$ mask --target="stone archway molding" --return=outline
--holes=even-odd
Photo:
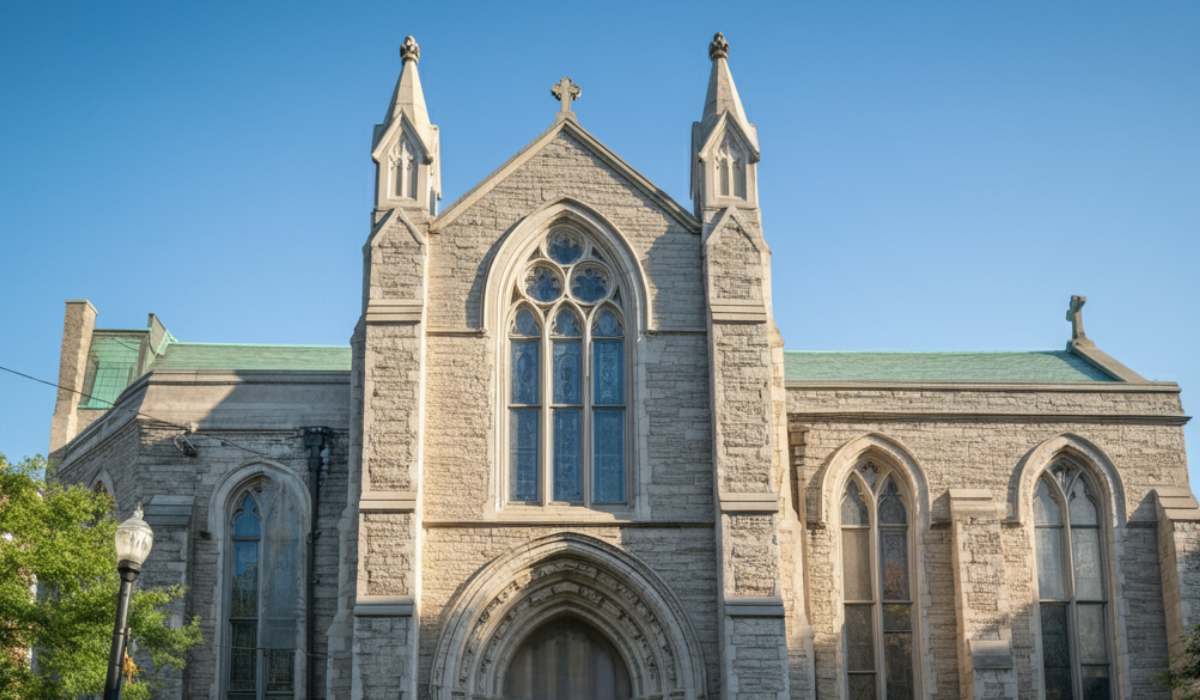
[[[501,697],[507,665],[522,641],[542,624],[561,616],[573,616],[593,626],[612,642],[630,672],[633,698],[659,697],[668,700],[702,700],[705,696],[705,667],[701,650],[681,602],[648,566],[630,554],[600,540],[577,533],[560,533],[532,541],[484,566],[448,604],[448,612],[435,652],[431,673],[431,697],[440,700]]]

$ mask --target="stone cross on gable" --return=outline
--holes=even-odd
[[[569,77],[563,77],[561,81],[553,85],[551,91],[554,97],[562,103],[560,112],[565,113],[571,112],[571,102],[581,96],[581,88],[576,84],[571,81]]]
[[[1070,305],[1065,319],[1072,323],[1072,339],[1087,338],[1083,328],[1082,313],[1082,309],[1087,300],[1086,296],[1072,295],[1070,301]]]

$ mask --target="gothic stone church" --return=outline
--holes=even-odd
[[[440,214],[439,132],[426,111],[413,38],[404,41],[400,76],[382,124],[375,127],[376,205],[365,241],[362,305],[348,348],[181,343],[152,314],[147,330],[100,330],[88,301],[68,301],[51,443],[61,479],[109,490],[123,518],[141,501],[157,538],[141,581],[190,587],[176,615],[202,617],[204,641],[161,697],[194,699],[533,700],[730,700],[954,698],[1167,699],[1152,681],[1186,628],[1200,622],[1200,509],[1189,491],[1178,385],[1146,380],[1097,348],[1083,331],[1080,297],[1070,305],[1071,339],[1063,352],[950,354],[786,352],[772,316],[771,268],[757,201],[759,139],[734,86],[725,38],[716,35],[704,108],[691,133],[692,208],[679,205],[583,127],[571,107],[581,90],[566,77],[552,89],[561,105],[554,124]]]

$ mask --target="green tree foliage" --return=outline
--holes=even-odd
[[[0,454],[0,700],[36,700],[102,693],[107,669],[119,585],[114,539],[117,522],[112,516],[113,502],[107,494],[91,492],[79,486],[66,487],[45,478],[48,466],[42,457],[29,458],[13,466]],[[165,605],[185,595],[182,587],[155,589],[136,586],[130,605],[130,623],[134,649],[148,653],[153,663],[125,682],[122,695],[127,700],[147,699],[158,684],[154,671],[168,666],[182,668],[186,651],[201,640],[197,619],[179,629],[170,629]]]
[[[1168,669],[1155,674],[1155,679],[1165,688],[1171,690],[1184,691],[1178,696],[1178,700],[1200,700],[1200,624],[1183,636],[1184,648],[1181,656],[1176,659],[1172,667]]]

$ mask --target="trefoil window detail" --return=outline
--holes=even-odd
[[[1068,461],[1060,461],[1038,480],[1033,503],[1044,687],[1046,700],[1087,700],[1112,698],[1109,620],[1100,509],[1096,491],[1084,471]]]
[[[867,461],[858,467],[851,476],[843,493],[840,510],[841,525],[846,683],[850,700],[893,700],[914,698],[917,650],[914,640],[914,613],[910,521],[911,501],[898,474],[886,467]]]
[[[627,442],[625,318],[620,284],[601,252],[571,226],[557,226],[550,233],[527,262],[512,291],[508,325],[508,502],[516,504],[609,505],[627,503]]]

